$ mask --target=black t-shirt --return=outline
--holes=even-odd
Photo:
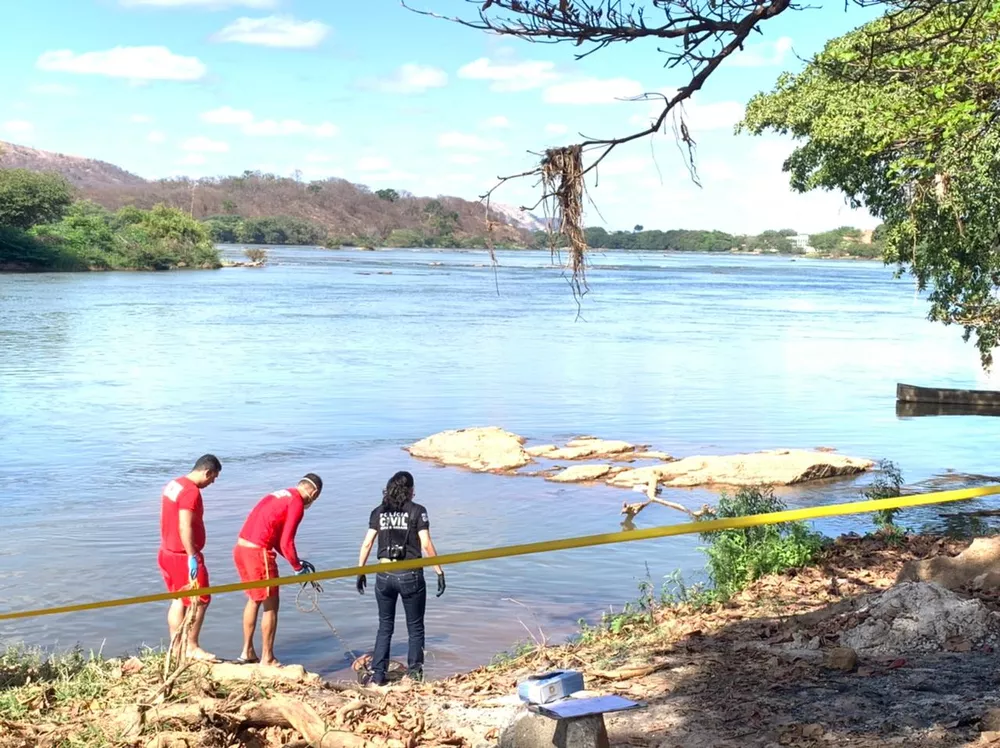
[[[390,558],[388,548],[393,545],[405,545],[405,555],[403,560],[422,558],[421,548],[418,533],[429,528],[429,521],[426,507],[413,502],[408,502],[398,511],[389,511],[380,504],[371,512],[369,528],[378,532],[378,558]]]

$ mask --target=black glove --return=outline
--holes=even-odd
[[[441,597],[444,593],[446,588],[445,577],[443,571],[437,574],[437,592],[436,597]]]
[[[356,583],[356,588],[359,594],[364,594],[366,585],[367,584],[365,575],[361,574],[362,575],[358,575]]]
[[[315,573],[316,569],[311,563],[305,560],[300,559],[301,569],[295,574]]]

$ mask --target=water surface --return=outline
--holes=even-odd
[[[274,248],[269,268],[190,272],[0,275],[0,609],[7,610],[161,591],[157,562],[159,490],[204,451],[216,452],[225,463],[222,478],[205,492],[209,542],[206,554],[213,582],[236,581],[230,551],[243,518],[263,493],[293,484],[304,471],[318,471],[328,486],[300,529],[299,551],[321,569],[354,564],[369,512],[393,471],[411,469],[441,553],[620,529],[620,503],[638,495],[605,487],[560,485],[438,468],[409,458],[402,446],[442,429],[497,424],[542,443],[587,434],[638,441],[680,455],[828,445],[850,455],[894,459],[910,484],[945,479],[949,473],[992,475],[997,472],[991,450],[998,421],[974,417],[897,419],[893,410],[896,381],[954,387],[995,387],[957,331],[925,322],[926,302],[881,264],[784,258],[612,253],[595,255],[580,315],[561,271],[550,266],[547,253],[504,252],[495,271],[484,252],[342,251]],[[557,640],[573,631],[576,620],[631,599],[647,570],[656,583],[678,567],[692,579],[704,567],[696,538],[687,537],[459,566],[448,571],[448,593],[427,606],[429,670],[436,677],[481,663],[531,630]],[[164,639],[164,604],[1,624],[0,639],[119,652]],[[318,616],[295,612],[292,587],[285,588],[277,654],[327,673],[343,674],[344,653]],[[370,650],[377,621],[373,596],[358,597],[350,580],[329,583],[321,605],[353,649]],[[242,594],[218,596],[210,611],[203,643],[223,656],[238,654]],[[782,492],[792,507],[856,497],[858,482],[846,480]],[[637,518],[639,527],[682,521],[680,514],[654,506]],[[868,527],[865,517],[818,522],[826,533]],[[675,495],[693,507],[713,498],[706,490]],[[916,527],[936,515],[927,510],[901,518]],[[405,657],[402,616],[393,655]]]

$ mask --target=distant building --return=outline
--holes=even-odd
[[[790,241],[799,249],[808,254],[816,251],[809,243],[809,235],[805,234],[800,234],[789,237]]]

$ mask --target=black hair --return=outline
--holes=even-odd
[[[323,485],[322,479],[316,473],[307,473],[299,482],[308,482],[314,485],[318,494],[322,491]]]
[[[221,462],[214,454],[206,454],[198,458],[191,472],[205,471],[203,472],[213,472],[217,473],[221,472],[222,467]]]
[[[399,471],[389,479],[383,492],[383,507],[391,511],[399,511],[408,501],[412,500],[414,483],[413,475],[406,471]]]

